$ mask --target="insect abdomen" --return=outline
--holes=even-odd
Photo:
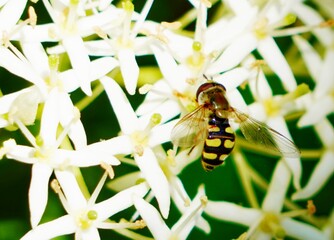
[[[208,130],[208,136],[205,141],[203,150],[202,155],[202,165],[205,171],[211,171],[223,163],[225,159],[230,153],[233,149],[235,141],[235,135],[229,124],[227,119],[223,118],[219,118],[216,116],[209,121]]]

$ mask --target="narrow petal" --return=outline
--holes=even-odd
[[[208,73],[213,75],[219,73],[229,70],[235,67],[248,55],[255,49],[257,45],[257,41],[255,37],[251,34],[244,34],[233,41],[224,51],[219,57],[209,68],[207,72]]]
[[[284,161],[280,160],[277,164],[270,182],[269,189],[268,189],[265,197],[262,204],[262,208],[263,210],[268,212],[279,213],[281,212],[286,195],[290,183],[291,175],[290,170],[289,170]]]
[[[165,143],[170,141],[170,138],[172,130],[178,120],[173,120],[175,121],[171,121],[165,124],[160,125],[152,129],[149,139],[149,144],[152,148],[153,147],[157,145]]]
[[[59,120],[64,129],[70,126],[70,130],[69,130],[68,134],[75,147],[75,149],[80,149],[87,146],[87,139],[85,130],[82,123],[79,119],[74,122],[72,120],[77,118],[74,108],[75,108],[72,101],[70,97],[67,93],[63,92],[59,92],[57,99],[58,97]]]
[[[119,192],[131,187],[135,185],[137,181],[141,178],[141,172],[139,171],[134,171],[136,172],[129,173],[118,177],[114,179],[110,182],[107,185],[108,188],[116,192]]]
[[[299,119],[298,123],[298,127],[303,127],[316,124],[322,121],[326,116],[334,111],[334,102],[332,97],[328,95],[321,98],[312,102],[311,105],[309,105],[307,110],[305,114]]]
[[[313,47],[307,40],[302,37],[298,35],[296,35],[292,37],[292,38],[294,42],[300,51],[304,61],[310,74],[315,81],[318,81],[319,74],[321,67],[322,63],[322,59]]]
[[[215,81],[220,83],[225,87],[227,91],[229,91],[236,88],[241,84],[246,81],[249,77],[250,76],[250,72],[244,68],[239,67],[235,68],[222,74],[215,78]]]
[[[16,146],[11,148],[6,154],[7,158],[12,159],[14,159],[21,162],[29,164],[33,164],[39,161],[38,160],[38,159],[34,157],[32,157],[35,152],[35,148],[34,148],[27,146],[20,145],[16,145]]]
[[[305,187],[293,194],[292,197],[295,200],[299,200],[311,198],[313,196],[322,189],[322,188],[330,178],[334,172],[334,152],[330,151],[326,151],[315,168],[308,182]]]
[[[180,92],[182,92],[186,89],[187,85],[186,81],[185,80],[187,76],[184,72],[185,71],[180,71],[176,62],[172,55],[165,49],[164,48],[152,45],[151,47],[158,64],[161,71],[164,77],[169,84],[171,86],[176,90]]]
[[[47,165],[39,163],[35,163],[32,168],[32,173],[30,186],[29,191],[29,205],[31,217],[31,224],[33,228],[37,226],[41,219],[46,207],[48,197],[48,193],[49,179],[52,173],[52,169]]]
[[[233,203],[226,202],[220,201],[222,202],[208,201],[207,205],[205,209],[205,213],[212,217],[222,220],[241,224],[246,226],[250,226],[260,218],[262,214],[260,210],[248,208],[243,207]]]
[[[170,198],[169,185],[167,179],[159,165],[155,155],[151,149],[146,147],[144,150],[142,157],[137,154],[135,156],[135,160],[142,173],[144,178],[146,179],[154,194],[156,198],[159,205],[160,210],[164,218],[168,217],[170,206]]]
[[[288,91],[293,91],[297,86],[297,84],[291,69],[284,56],[278,47],[273,38],[269,37],[267,37],[259,42],[258,47],[257,49],[271,69],[275,72],[282,82],[285,87]]]
[[[75,71],[75,73],[80,80],[80,84],[82,91],[89,96],[92,94],[91,88],[90,85],[90,76],[92,71],[88,54],[83,42],[82,38],[78,36],[72,36],[70,37],[64,38],[62,42],[69,56],[71,63],[72,66]]]
[[[36,73],[31,67],[24,63],[9,50],[8,49],[4,47],[0,47],[0,66],[4,67],[5,68],[10,72],[38,86],[39,89],[45,96],[47,91],[46,86],[43,79],[39,76]]]
[[[93,227],[90,227],[90,228],[81,232],[81,239],[84,240],[100,240],[100,236],[97,228]]]
[[[55,170],[55,174],[58,180],[66,198],[69,208],[68,210],[75,212],[75,210],[81,210],[86,208],[87,204],[87,202],[81,191],[76,179],[73,173],[69,171],[65,170],[61,171],[62,170]],[[73,212],[69,213],[70,214]]]
[[[1,8],[0,15],[0,19],[3,21],[0,21],[0,28],[2,32],[6,31],[10,32],[12,27],[17,23],[21,16],[25,8],[27,1],[28,0],[23,0],[19,1],[7,1],[7,3]]]
[[[58,236],[66,235],[69,234],[74,233],[76,229],[76,225],[73,219],[70,215],[66,215],[61,217],[50,222],[45,223],[38,226],[31,230],[22,237],[21,240],[39,240],[52,239]]]
[[[129,94],[131,95],[135,94],[135,92],[139,75],[139,68],[135,58],[135,55],[132,49],[121,49],[118,53],[117,55],[119,59],[121,71],[124,81],[125,87]]]
[[[55,145],[56,141],[57,127],[58,129],[59,119],[59,112],[58,97],[58,93],[57,89],[54,89],[49,95],[44,107],[41,121],[40,134],[43,140],[43,145],[50,147]]]
[[[302,168],[300,158],[289,157],[285,157],[286,163],[288,166],[293,175],[293,182],[294,186],[296,189],[300,189],[300,184],[302,172]],[[277,116],[279,117],[272,117],[268,119],[267,124],[274,129],[287,138],[291,140],[292,140],[292,138],[285,121],[281,116]],[[282,146],[282,149],[284,149],[284,146]]]
[[[333,85],[334,81],[333,75],[334,73],[333,67],[334,61],[334,51],[332,50],[328,50],[325,55],[319,78],[319,80],[314,90],[314,94],[315,98],[320,98],[327,94],[330,95],[331,91],[333,91],[334,87]]]
[[[313,226],[310,225],[305,223],[300,222],[290,218],[286,218],[281,221],[282,226],[285,230],[287,235],[292,237],[296,239],[311,240],[323,240],[327,239],[325,236],[323,232]]]
[[[126,97],[126,96],[120,87],[114,80],[106,76],[100,79],[100,80],[103,85],[118,120],[121,129],[124,134],[129,134],[138,129],[138,124],[137,117],[131,105]]]
[[[159,212],[151,205],[141,198],[137,196],[133,196],[134,202],[134,204],[140,215],[142,217],[150,231],[155,239],[160,240],[165,240],[170,238],[171,236],[171,232],[167,225],[166,225]]]
[[[93,210],[96,210],[98,213],[98,220],[96,221],[103,221],[107,219],[113,215],[128,208],[133,205],[132,195],[133,196],[135,195],[140,197],[144,197],[148,191],[148,187],[146,183],[143,183],[139,184],[124,190],[118,193],[112,197],[108,199],[96,204],[93,206]]]

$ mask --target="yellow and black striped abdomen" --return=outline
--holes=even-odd
[[[208,136],[205,141],[203,150],[202,155],[202,165],[205,171],[210,171],[222,164],[227,156],[228,156],[233,149],[235,141],[235,135],[228,121],[228,119],[224,118],[220,118],[214,115],[210,120],[208,126]]]

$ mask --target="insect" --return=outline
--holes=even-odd
[[[269,127],[265,124],[254,119],[236,109],[231,107],[226,97],[226,90],[224,86],[212,81],[210,81],[201,85],[198,89],[196,95],[196,99],[199,105],[196,109],[183,117],[174,127],[172,131],[171,138],[174,145],[186,148],[190,147],[194,148],[197,144],[204,144],[201,162],[205,171],[211,171],[222,164],[234,148],[236,136],[230,125],[229,121],[233,121],[240,124],[240,129],[247,141],[257,144],[261,144],[266,148],[286,157],[299,157],[300,151],[294,143],[280,133]]]

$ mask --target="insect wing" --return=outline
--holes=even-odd
[[[291,157],[295,158],[300,156],[300,152],[297,146],[290,140],[275,130],[271,128],[264,123],[260,122],[237,110],[233,108],[232,114],[235,121],[240,124],[240,129],[243,134],[247,140],[256,144],[260,144],[269,150],[276,152],[285,157]]]
[[[174,127],[172,131],[171,138],[173,144],[178,146],[187,148],[188,147],[192,147],[198,144],[206,139],[207,135],[207,123],[208,125],[207,115],[209,110],[203,106],[199,106],[198,108],[184,116]]]

